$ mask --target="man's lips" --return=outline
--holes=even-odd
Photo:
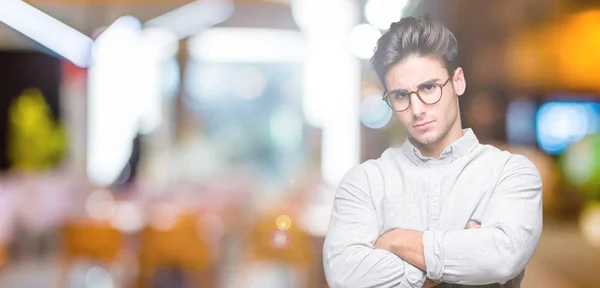
[[[415,128],[420,128],[424,127],[429,124],[433,122],[434,121],[429,121],[425,122],[421,122],[414,125],[412,126]]]

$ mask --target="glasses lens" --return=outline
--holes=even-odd
[[[395,111],[405,111],[403,110],[409,109],[408,108],[410,104],[410,95],[407,93],[399,92],[401,93],[392,93],[388,94],[387,101],[388,105]]]
[[[437,102],[441,98],[442,94],[442,89],[439,85],[433,84],[428,84],[419,88],[418,93],[424,103],[429,104],[433,104]]]

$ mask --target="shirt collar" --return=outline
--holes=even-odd
[[[443,150],[440,156],[437,160],[445,162],[448,161],[452,161],[468,154],[479,144],[478,138],[476,137],[471,128],[461,130],[463,131],[463,136],[455,141]],[[408,138],[407,138],[402,145],[401,149],[409,160],[414,163],[417,164],[435,159],[431,157],[426,157],[422,155],[418,148],[413,145]]]

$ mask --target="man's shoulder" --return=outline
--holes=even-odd
[[[398,159],[402,157],[400,149],[396,147],[392,147],[387,149],[377,158],[369,159],[358,165],[367,175],[375,173],[383,174],[386,171],[392,167],[389,166],[399,162],[404,160],[402,159]]]
[[[522,169],[537,169],[533,162],[528,158],[524,155],[508,151],[490,144],[479,144],[478,152],[481,156],[481,160],[486,163],[492,163],[503,166],[503,170]]]
[[[367,182],[376,182],[381,179],[382,179],[384,174],[387,169],[386,167],[389,166],[389,162],[393,160],[389,158],[393,156],[391,156],[387,149],[380,157],[366,160],[365,161],[350,168],[344,177],[344,180],[355,179],[360,179]]]

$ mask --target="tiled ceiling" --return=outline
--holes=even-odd
[[[87,35],[93,35],[98,28],[108,26],[118,18],[125,15],[133,16],[144,22],[195,0],[28,0],[27,2],[64,23]],[[276,27],[286,29],[295,29],[289,5],[289,0],[234,0],[236,9],[232,18],[222,25],[224,26],[257,27]],[[37,44],[0,21],[0,49],[36,49]],[[120,4],[111,4],[117,2]]]
[[[92,35],[98,28],[109,25],[120,16],[129,15],[133,16],[139,19],[143,22],[174,9],[182,5],[182,1],[173,1],[176,3],[166,4],[140,5],[66,5],[56,4],[34,5],[39,9],[68,25],[78,30],[87,35]],[[37,44],[5,24],[0,22],[0,49],[27,49],[36,48]]]

